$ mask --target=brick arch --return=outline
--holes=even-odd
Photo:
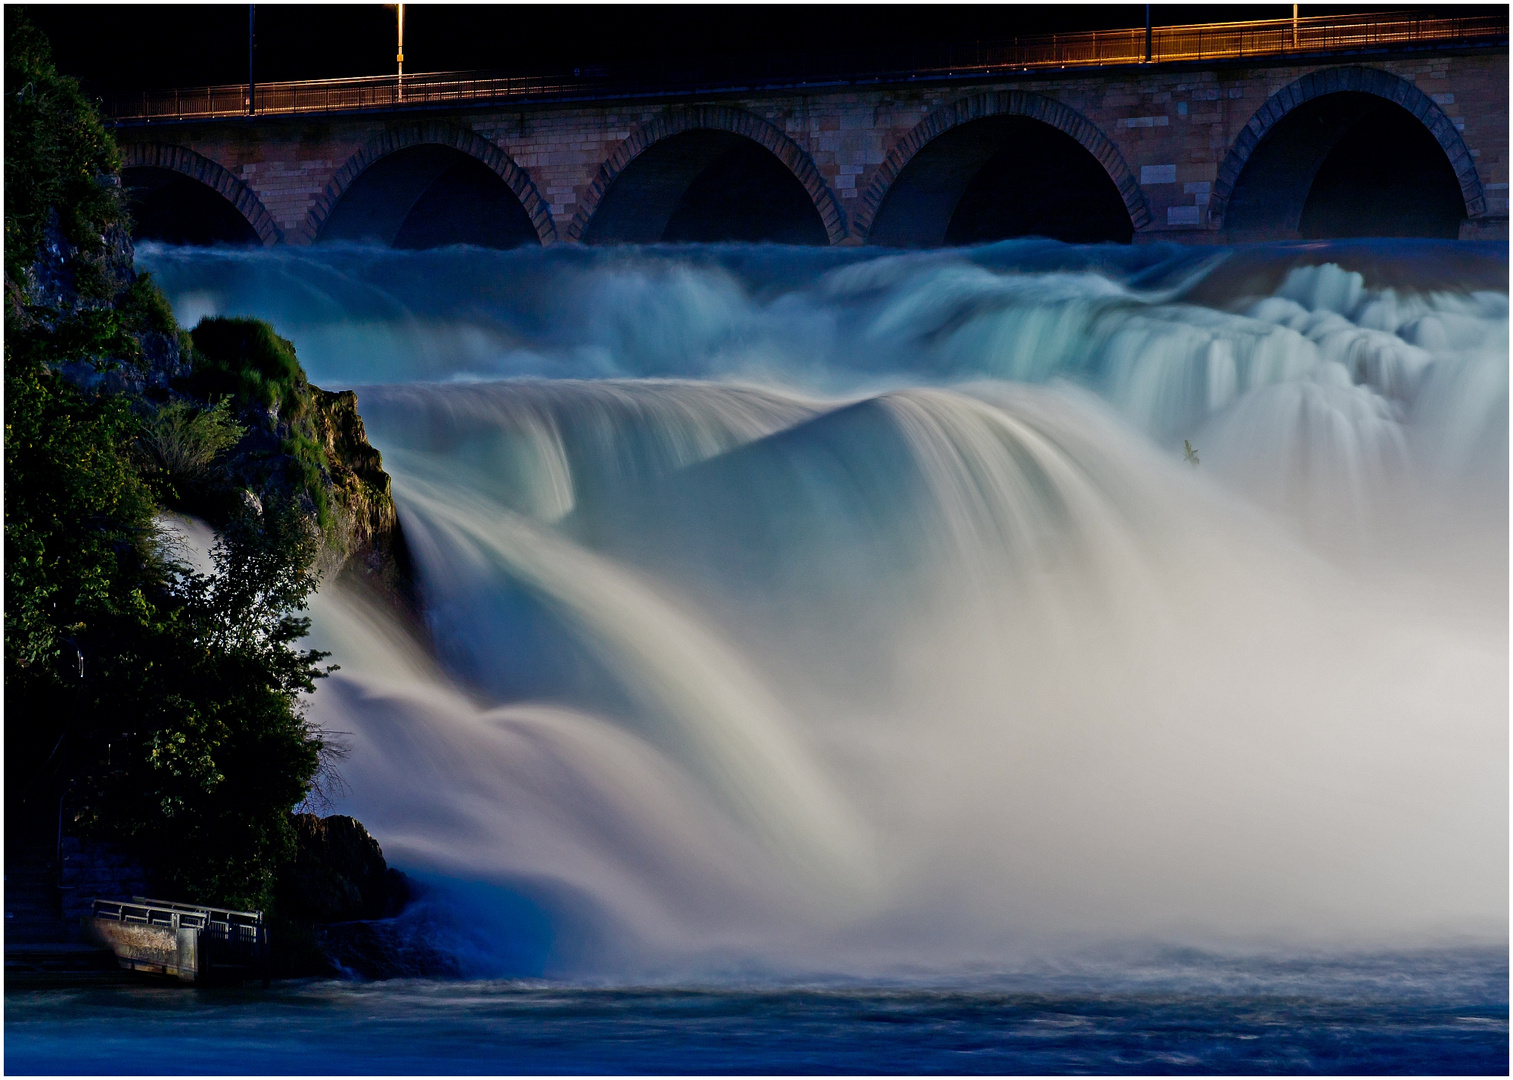
[[[1386,71],[1362,67],[1339,67],[1310,72],[1270,96],[1251,118],[1233,144],[1217,174],[1209,210],[1210,222],[1220,226],[1242,171],[1261,141],[1283,117],[1310,100],[1337,92],[1356,92],[1374,95],[1402,106],[1426,127],[1442,147],[1459,182],[1468,219],[1485,214],[1484,189],[1469,151],[1451,120],[1436,103],[1413,84]]]
[[[1094,124],[1072,108],[1046,97],[1025,91],[996,91],[969,96],[939,107],[895,143],[859,201],[853,221],[853,231],[858,238],[865,240],[891,187],[915,155],[932,140],[959,125],[991,116],[1022,116],[1041,121],[1072,137],[1100,163],[1114,184],[1137,231],[1151,223],[1152,218],[1142,189],[1114,143]]]
[[[437,145],[453,148],[483,163],[504,181],[520,202],[543,245],[555,243],[557,236],[548,205],[525,170],[516,164],[504,150],[468,129],[438,122],[427,122],[393,128],[374,138],[352,155],[332,177],[307,214],[303,227],[306,238],[313,241],[347,189],[365,170],[383,157],[412,146]]]
[[[824,181],[808,153],[783,131],[764,119],[746,111],[726,106],[709,105],[672,109],[632,130],[601,166],[595,179],[581,199],[577,211],[567,229],[567,239],[582,241],[595,212],[614,180],[638,156],[653,145],[671,136],[697,129],[726,131],[749,138],[773,153],[804,187],[820,217],[830,243],[835,245],[846,238],[845,220],[833,193]]]
[[[283,234],[255,192],[228,170],[214,161],[196,152],[180,146],[152,143],[128,143],[121,148],[121,165],[123,169],[134,167],[153,167],[172,171],[199,181],[218,193],[236,209],[256,233],[265,247],[284,241]]]

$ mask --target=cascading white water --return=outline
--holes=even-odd
[[[293,338],[316,383],[359,386],[360,409],[391,473],[424,596],[431,652],[365,599],[331,586],[316,599],[316,639],[343,667],[317,693],[311,715],[349,741],[345,799],[399,865],[432,879],[476,920],[530,898],[532,917],[500,917],[471,961],[483,972],[530,967],[582,975],[670,970],[960,971],[1117,940],[1299,949],[1507,939],[1507,286],[1505,253],[1445,244],[1203,253],[1012,244],[915,255],[743,248],[601,252],[143,251],[185,319],[209,312],[260,314]],[[1389,282],[1350,268],[1393,264]]]

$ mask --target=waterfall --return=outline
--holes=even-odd
[[[142,248],[183,321],[208,313],[264,316],[294,341],[314,383],[356,388],[367,427],[391,474],[424,605],[424,643],[367,596],[329,582],[314,601],[315,643],[342,665],[311,701],[311,718],[348,741],[341,808],[363,819],[396,861],[481,931],[452,943],[480,973],[963,971],[1117,941],[1314,950],[1507,940],[1508,319],[1506,251],[1469,244],[1359,242],[1198,251],[1011,243],[931,253],[749,247],[399,252],[344,246],[256,251]]]

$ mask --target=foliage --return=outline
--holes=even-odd
[[[121,398],[84,398],[37,361],[13,351],[22,335],[7,336],[5,362],[5,547],[7,688],[62,689],[62,673],[72,662],[70,639],[91,639],[99,619],[129,618],[140,609],[143,574],[141,540],[151,532],[154,508],[149,492],[123,448],[129,446],[139,423]]]
[[[8,789],[17,795],[41,775],[74,781],[72,799],[88,832],[127,840],[180,895],[224,903],[261,904],[278,864],[291,856],[288,812],[304,798],[317,768],[321,741],[301,720],[296,699],[313,687],[319,655],[293,649],[308,623],[295,615],[314,586],[315,537],[293,503],[228,522],[214,555],[216,574],[198,575],[170,562],[155,542],[154,504],[128,453],[141,424],[118,396],[84,397],[44,368],[6,358],[6,694],[14,721],[6,726]]]
[[[119,155],[97,112],[72,79],[58,74],[51,63],[49,44],[20,10],[6,12],[5,125],[5,269],[7,281],[19,281],[36,258],[51,214],[56,211],[63,236],[85,252],[97,250],[108,227],[124,223],[125,217],[119,186],[108,181],[119,168]]]
[[[287,503],[258,513],[247,509],[221,531],[212,555],[216,573],[206,576],[176,565],[165,575],[154,632],[131,640],[116,664],[90,687],[90,703],[142,719],[133,731],[96,728],[80,801],[84,822],[95,834],[122,839],[149,857],[164,885],[182,897],[256,907],[268,907],[277,868],[294,856],[289,811],[303,800],[320,765],[321,740],[303,720],[296,698],[312,690],[322,653],[294,649],[309,623],[297,613],[314,587],[315,538],[297,506]]]
[[[210,408],[203,408],[182,400],[170,401],[158,406],[144,422],[136,444],[150,468],[160,472],[176,493],[181,487],[201,480],[217,457],[237,443],[245,433],[245,429],[231,418],[228,402],[223,399]]]
[[[131,269],[118,186],[100,181],[119,161],[97,114],[74,85],[51,69],[46,44],[17,11],[7,13],[5,413],[5,726],[7,811],[45,806],[55,822],[61,797],[86,833],[121,840],[146,860],[164,888],[197,900],[258,906],[267,903],[278,866],[293,856],[290,812],[305,798],[320,763],[323,741],[302,719],[299,701],[319,675],[320,654],[295,648],[308,623],[298,614],[312,589],[317,539],[292,490],[266,497],[261,512],[244,508],[220,519],[213,574],[202,575],[176,563],[158,531],[153,479],[157,472],[215,471],[240,432],[228,404],[151,406],[132,395],[80,391],[59,373],[79,360],[99,368],[142,360],[144,335],[179,335],[170,307],[150,278]],[[234,384],[225,392],[296,414],[309,391],[288,344],[262,328],[251,374],[209,361],[195,369]],[[57,275],[57,256],[42,244],[54,222],[77,250]]]
[[[154,332],[170,335],[178,335],[179,331],[170,303],[148,273],[144,272],[136,275],[132,283],[117,301],[117,312],[123,323],[130,330],[136,332]]]
[[[293,465],[293,485],[311,498],[321,528],[330,527],[331,519],[324,478],[330,467],[315,430],[314,391],[308,382],[291,342],[277,335],[267,323],[255,319],[212,317],[203,319],[192,332],[196,360],[189,388],[198,396],[211,399],[226,395],[241,409],[259,408],[277,423],[280,436],[279,452]]]
[[[266,322],[245,318],[210,317],[201,320],[191,333],[197,353],[193,386],[198,396],[213,398],[226,395],[257,404],[287,420],[297,419],[308,393],[308,384],[291,342],[277,335]]]
[[[46,320],[28,317],[17,320],[15,310],[7,308],[7,334],[21,335],[14,351],[19,360],[57,365],[75,361],[89,362],[98,368],[115,366],[119,361],[136,362],[142,355],[141,343],[115,307],[106,305],[82,308],[71,312],[46,312]],[[35,309],[27,309],[26,316],[36,315]]]
[[[243,515],[223,528],[212,575],[198,575],[171,562],[156,542],[153,502],[128,453],[140,424],[118,396],[84,397],[40,366],[16,363],[6,357],[6,694],[14,721],[6,726],[8,789],[19,794],[39,776],[69,778],[85,831],[128,841],[178,894],[221,903],[262,904],[278,865],[292,854],[287,815],[304,797],[315,774],[322,743],[299,716],[297,697],[312,688],[320,655],[293,649],[308,623],[295,615],[314,586],[315,537],[293,503]]]

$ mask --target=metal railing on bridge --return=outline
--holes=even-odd
[[[1143,27],[1018,38],[994,43],[792,57],[765,62],[759,67],[739,63],[679,69],[638,67],[586,68],[546,75],[508,75],[470,72],[256,83],[251,100],[247,83],[149,92],[108,101],[106,114],[122,124],[245,116],[288,116],[479,104],[522,99],[595,99],[826,85],[960,78],[1053,69],[1321,55],[1423,45],[1493,44],[1508,37],[1509,17],[1505,9],[1492,15],[1440,16],[1433,12],[1354,15],[1154,27],[1149,36]]]

